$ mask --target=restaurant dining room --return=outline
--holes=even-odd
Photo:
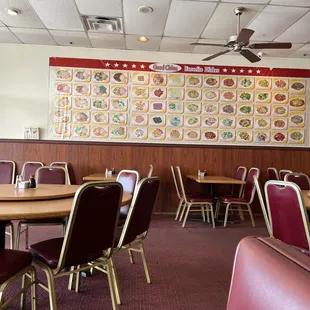
[[[0,134],[0,309],[79,310],[107,309],[116,310],[305,310],[310,308],[310,160],[310,92],[310,0],[0,0],[0,107],[1,111]]]

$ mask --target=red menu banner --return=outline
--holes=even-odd
[[[50,58],[50,138],[57,139],[91,140],[100,142],[109,141],[141,143],[212,144],[257,145],[308,146],[307,135],[307,89],[310,76],[310,70],[304,69],[201,65],[107,60],[64,58]]]

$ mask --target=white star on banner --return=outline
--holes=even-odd
[[[256,70],[256,73],[260,74],[261,71],[260,70]]]
[[[242,69],[241,68],[240,73],[243,73],[245,71]]]
[[[144,70],[145,66],[143,64],[140,66],[142,70],[143,68]]]
[[[136,68],[136,65],[134,64],[132,64],[132,68]]]
[[[114,67],[119,67],[119,65],[120,64],[116,63],[115,62]]]
[[[236,70],[234,69],[231,70],[234,74]]]
[[[106,64],[105,62],[106,67],[109,67],[110,65],[111,64],[107,62]]]
[[[226,67],[225,69],[224,67],[223,72],[227,72],[228,71]]]
[[[126,68],[129,66],[125,63],[124,65],[123,63],[123,67]]]
[[[252,72],[251,68],[249,71],[248,69],[248,73],[252,73]]]

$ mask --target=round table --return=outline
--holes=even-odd
[[[0,248],[4,248],[5,240],[5,221],[9,220],[24,219],[49,218],[52,217],[64,217],[69,215],[72,207],[73,197],[80,186],[78,185],[38,185],[36,189],[15,189],[13,185],[0,185]],[[126,192],[123,192],[122,205],[127,205],[132,200],[132,195]]]

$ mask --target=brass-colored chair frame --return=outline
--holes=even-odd
[[[65,231],[65,227],[66,223],[65,218],[63,222],[63,223],[58,222],[52,223],[54,222],[48,223],[23,223],[19,222],[17,228],[15,246],[16,249],[19,249],[20,237],[21,233],[25,233],[25,248],[28,249],[29,243],[29,227],[32,226],[63,226],[63,230]],[[68,170],[62,167],[56,166],[43,166],[39,168],[38,168],[35,175],[35,179],[37,180],[39,171],[43,169],[54,169],[52,170],[58,169],[63,170],[65,174],[65,185],[68,185]]]
[[[147,176],[147,177],[151,177],[153,172],[154,167],[153,166],[151,163],[149,166],[149,170]]]
[[[21,174],[23,177],[24,178],[25,165],[26,166],[28,164],[38,164],[42,166],[43,166],[45,165],[41,162],[31,161],[26,161],[23,165]]]
[[[267,230],[270,236],[272,236],[272,230],[270,224],[269,218],[267,213],[267,209],[265,203],[262,193],[261,187],[259,181],[257,177],[255,175],[254,180],[254,182],[261,207],[264,218],[266,224]]]
[[[37,281],[36,274],[36,270],[33,265],[29,265],[21,270],[6,281],[0,285],[0,309],[6,309],[17,297],[21,296],[20,303],[20,308],[24,310],[25,298],[25,294],[30,287],[31,289],[31,309],[36,310],[37,303],[36,300],[37,299],[36,294],[36,287]],[[7,288],[13,283],[22,278],[22,288],[10,298],[4,301],[4,295]],[[26,283],[26,277],[30,277],[30,282]]]
[[[5,231],[7,232],[4,233],[10,236],[10,248],[13,249],[14,249],[15,244],[15,231],[13,223],[10,221],[6,226],[6,227],[10,227],[10,232]],[[9,160],[0,160],[0,162],[7,163],[12,163],[13,169],[12,168],[11,184],[14,184],[15,182],[16,162]]]
[[[201,211],[204,223],[205,221],[205,213],[206,211],[208,223],[209,222],[210,224],[210,217],[211,214],[212,227],[215,228],[214,215],[212,203],[211,203],[207,201],[192,202],[188,199],[186,195],[182,177],[181,171],[179,166],[176,166],[177,175],[179,180],[180,190],[181,196],[182,196],[184,200],[182,212],[180,216],[180,222],[182,219],[184,214],[184,217],[182,225],[183,229],[185,227],[189,212],[195,211],[193,212]],[[198,209],[194,208],[198,206]]]
[[[250,216],[253,228],[254,226],[255,228],[255,223],[251,208],[251,204],[252,204],[254,199],[256,190],[255,184],[254,182],[250,200],[246,202],[232,202],[226,203],[224,202],[219,200],[217,201],[217,205],[220,205],[221,203],[226,204],[226,210],[225,212],[224,227],[227,227],[228,215],[229,210],[238,211],[240,215],[240,210],[243,214],[243,212],[248,212]],[[257,173],[256,177],[259,178],[260,172],[261,171],[257,168],[251,168],[248,173],[249,174],[252,170],[256,170],[258,172]],[[232,205],[236,205],[238,207],[236,208],[231,208]],[[242,206],[246,206],[248,208],[246,209],[242,209]],[[244,196],[244,191],[243,194]]]
[[[39,267],[45,272],[47,279],[47,287],[42,281],[38,281],[39,286],[49,293],[50,306],[50,310],[56,310],[56,299],[54,279],[64,276],[69,275],[69,282],[68,289],[71,289],[73,284],[73,277],[75,273],[76,275],[75,291],[78,292],[79,286],[79,275],[81,271],[91,269],[95,267],[105,267],[105,269],[101,268],[103,272],[107,274],[111,297],[113,310],[118,310],[116,295],[117,286],[116,285],[114,269],[113,263],[111,259],[114,249],[110,248],[103,252],[101,258],[91,264],[80,265],[76,266],[71,266],[70,271],[63,271],[66,254],[72,231],[72,224],[76,216],[76,210],[78,206],[82,192],[89,187],[94,186],[100,187],[112,185],[121,187],[121,192],[119,200],[119,207],[117,213],[117,218],[118,220],[123,193],[122,185],[118,182],[97,181],[95,182],[89,182],[80,186],[75,195],[63,243],[57,267],[53,269],[38,260],[34,258],[34,264]],[[114,240],[116,234],[118,221],[116,219],[114,230]]]
[[[274,172],[277,177],[277,180],[280,180],[279,174],[278,170],[274,167],[268,167],[267,170],[267,174],[269,179],[269,170],[275,171]]]
[[[179,199],[179,203],[178,206],[176,213],[175,220],[178,220],[178,218],[184,206],[184,199],[181,194],[179,190],[177,182],[175,173],[174,168],[175,167],[171,166],[171,170],[174,183],[176,190],[177,195]]]
[[[266,202],[268,213],[270,220],[271,237],[274,237],[273,232],[272,218],[269,201],[267,194],[267,189],[270,184],[274,185],[283,186],[288,186],[292,188],[296,192],[298,200],[302,218],[309,249],[310,249],[310,225],[308,219],[307,210],[306,210],[301,191],[298,185],[292,182],[278,181],[271,180],[266,182],[264,188],[266,198]]]
[[[66,162],[54,162],[50,163],[50,166],[55,167],[60,167],[58,166],[62,167],[59,165],[63,165],[63,167],[67,172],[67,184],[70,185],[71,185],[71,181],[69,173],[68,163]]]
[[[292,173],[294,172],[292,170],[282,169],[279,171],[279,179],[280,181],[284,181],[285,175],[283,179],[282,178],[281,173],[287,173],[285,174]]]
[[[122,173],[126,173],[135,174],[136,176],[135,188],[136,188],[138,183],[140,179],[140,175],[138,171],[134,170],[130,170],[124,169],[120,171],[117,176],[116,181],[119,181],[119,177],[120,177]]]

